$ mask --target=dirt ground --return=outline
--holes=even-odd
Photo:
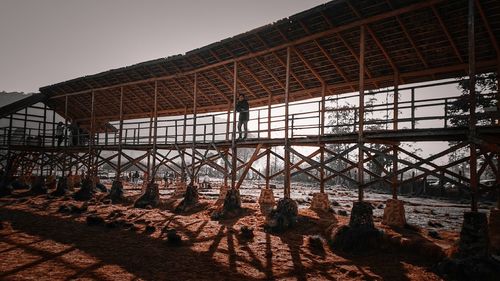
[[[81,213],[64,213],[59,210],[61,205],[74,205],[79,207],[84,203],[75,201],[68,197],[52,199],[42,195],[35,197],[13,197],[0,199],[0,280],[442,280],[432,270],[432,266],[449,252],[458,237],[457,232],[444,230],[440,232],[441,240],[428,237],[426,229],[393,229],[383,226],[377,221],[377,226],[385,232],[385,238],[380,250],[360,255],[350,255],[334,252],[328,245],[327,240],[332,230],[348,221],[348,217],[327,213],[319,213],[304,208],[300,209],[298,226],[282,234],[269,234],[264,231],[264,218],[257,203],[243,203],[244,211],[242,215],[232,220],[210,221],[210,214],[215,208],[215,200],[202,200],[199,208],[188,214],[175,214],[166,207],[159,209],[136,209],[128,205],[113,205],[95,201],[89,203],[87,210]],[[172,245],[166,242],[167,229],[175,229],[183,241],[181,245]],[[254,227],[254,239],[245,239],[239,234],[242,226]],[[88,226],[85,219],[90,215],[102,217],[105,221],[102,225]],[[311,244],[311,237],[321,237],[322,248]]]

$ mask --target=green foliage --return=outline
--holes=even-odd
[[[468,125],[469,119],[465,117],[469,115],[471,103],[470,104],[469,83],[469,79],[461,78],[458,83],[457,88],[463,93],[458,98],[458,99],[450,103],[446,109],[448,116],[452,116],[450,119],[450,124],[455,127],[464,127]],[[497,92],[498,88],[497,78],[497,73],[489,73],[483,74],[476,75],[476,95],[477,111],[482,112],[485,108],[495,106],[496,102],[492,95]],[[483,125],[487,125],[492,121],[488,120],[480,120],[479,123]]]

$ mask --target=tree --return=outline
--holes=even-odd
[[[469,119],[467,117],[470,112],[470,102],[469,79],[464,77],[458,80],[457,88],[461,91],[461,95],[454,101],[449,104],[446,109],[448,116],[451,116],[450,123],[453,127],[464,127],[468,126]],[[476,93],[477,111],[484,112],[486,108],[497,106],[497,102],[494,97],[495,93],[498,93],[498,74],[496,73],[476,74]],[[449,163],[463,158],[468,154],[468,148],[464,147],[453,152],[449,157]],[[464,163],[451,167],[456,172],[464,173],[465,168],[466,168]],[[477,124],[484,125],[491,125],[495,121],[488,119],[479,119]],[[456,144],[456,142],[448,142],[451,147]]]
[[[446,109],[448,116],[452,116],[450,120],[451,125],[455,127],[467,127],[469,119],[467,117],[470,111],[470,107],[469,78],[459,78],[457,88],[461,91],[461,95],[449,104]],[[498,92],[498,88],[497,73],[487,73],[485,74],[480,74],[476,75],[476,84],[477,110],[483,113],[485,109],[496,105],[496,100],[493,95]],[[487,125],[491,124],[491,120],[483,119],[478,121],[482,125]]]
[[[336,106],[327,117],[328,121],[329,133],[332,134],[344,134],[352,132],[355,122],[355,115],[356,110],[354,106],[347,102],[343,105],[339,106],[339,100],[338,98],[334,100],[330,99],[329,102],[331,103],[335,102]],[[331,144],[327,144],[327,148],[338,155],[348,149],[351,144],[345,143],[333,143]],[[340,171],[344,169],[348,166],[346,162],[341,159],[336,159],[328,164],[333,170]],[[333,179],[333,184],[346,184],[346,180],[343,178],[338,176]],[[349,155],[345,155],[346,158],[349,158]]]

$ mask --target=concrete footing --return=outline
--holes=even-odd
[[[500,276],[500,268],[498,260],[493,257],[490,252],[490,238],[492,234],[497,234],[493,238],[498,239],[498,228],[489,230],[489,227],[486,213],[474,212],[465,212],[464,216],[457,252],[437,265],[436,269],[439,274],[450,280],[499,280]],[[498,212],[492,212],[490,215],[490,225],[492,223],[498,227]]]
[[[68,176],[68,189],[72,191],[76,189],[74,188],[80,188],[81,183],[82,179],[80,175],[72,175]]]
[[[373,214],[373,210],[371,204],[367,202],[361,201],[357,201],[353,203],[349,224],[350,227],[359,228],[357,227],[368,228],[374,228]]]
[[[219,198],[217,199],[222,200],[224,200],[226,198],[227,192],[230,188],[230,187],[224,184],[223,183],[220,187],[219,194]]]
[[[258,200],[261,211],[264,215],[268,215],[276,204],[273,192],[274,191],[270,188],[263,188],[260,193],[259,200]]]
[[[334,232],[330,240],[330,244],[334,249],[346,252],[357,252],[357,253],[369,251],[378,247],[379,247],[382,236],[382,234],[379,230],[375,228],[373,220],[373,211],[370,203],[362,201],[356,201],[353,205],[349,224],[338,227]]]
[[[183,197],[186,192],[187,188],[187,186],[186,182],[182,181],[179,181],[175,182],[175,187],[174,192],[172,196],[178,198]]]
[[[148,208],[149,205],[152,208],[156,207],[160,204],[159,186],[158,184],[153,182],[149,182],[146,187],[145,191],[143,193],[134,203],[134,207],[137,208]]]
[[[298,212],[298,205],[293,199],[289,198],[283,198],[278,201],[276,208],[273,208],[272,210],[266,218],[266,225],[263,227],[267,230],[273,232],[281,232],[286,230],[292,227],[296,224],[297,220]]]
[[[313,196],[310,208],[314,210],[317,210],[326,212],[330,210],[330,204],[328,196],[328,194],[319,192],[321,193],[314,193]]]
[[[124,191],[122,182],[119,180],[115,180],[114,182],[113,180],[112,186],[108,195],[109,199],[111,199],[112,203],[119,203],[123,201],[124,201]]]
[[[403,201],[395,199],[388,199],[386,202],[386,206],[384,210],[383,218],[382,223],[386,225],[400,227],[404,227],[406,223],[405,212]]]
[[[466,257],[472,257],[476,256],[480,257],[484,256],[488,256],[489,252],[489,234],[488,227],[487,214],[479,212],[464,212],[464,218],[460,234],[460,238],[456,255],[457,258]]]
[[[46,179],[46,185],[48,189],[55,189],[57,184],[56,176],[54,175],[48,175]]]

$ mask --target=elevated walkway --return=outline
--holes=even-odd
[[[468,128],[426,128],[422,129],[383,130],[365,131],[363,141],[369,143],[396,144],[400,142],[412,142],[459,141],[465,141],[469,140],[469,132]],[[323,136],[306,136],[291,138],[290,143],[294,146],[315,146],[323,144],[336,143],[354,143],[358,142],[358,132],[353,132],[344,134],[327,134]],[[486,126],[484,127],[478,127],[475,142],[480,145],[482,141],[486,141],[490,145],[496,145],[497,151],[500,144],[500,126]],[[46,146],[12,145],[10,149],[18,151],[36,151],[55,152],[63,150],[77,152],[88,152],[88,146],[64,146],[60,147]],[[253,148],[260,144],[267,147],[284,146],[285,138],[249,138],[245,140],[237,140],[237,147],[244,147]],[[197,141],[195,144],[195,149],[211,149],[216,147],[220,149],[231,148],[232,140],[223,140],[221,141]],[[194,145],[190,140],[186,142],[176,142],[156,145],[157,149],[164,150],[191,149]],[[149,144],[125,144],[120,147],[125,150],[146,150],[153,149],[153,143]],[[99,144],[91,146],[96,150],[108,150],[113,151],[119,149],[119,145],[113,144]]]

